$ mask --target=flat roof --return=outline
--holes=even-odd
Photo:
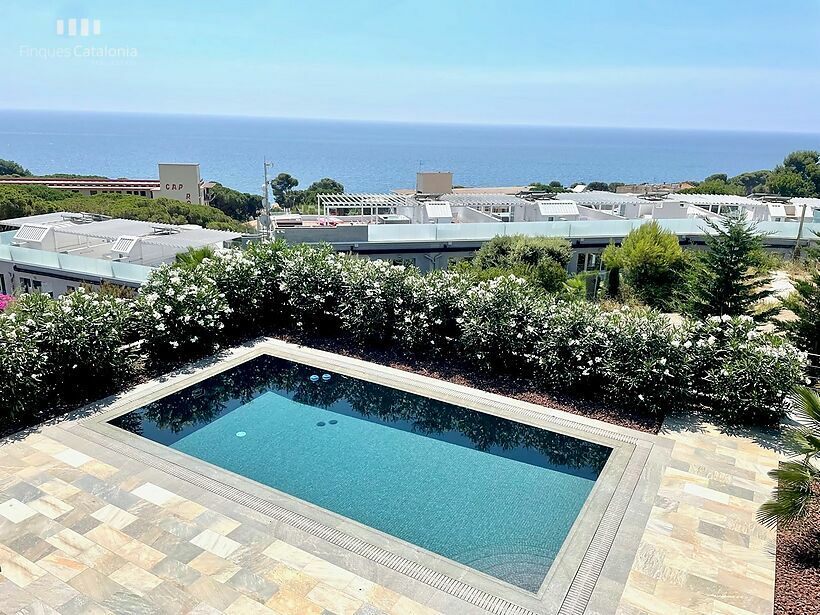
[[[0,226],[19,227],[26,225],[41,225],[53,227],[55,232],[110,241],[114,241],[122,236],[130,236],[139,237],[145,244],[162,245],[183,248],[204,246],[229,241],[241,237],[243,233],[202,228],[195,225],[175,225],[116,218],[94,221],[83,221],[82,214],[75,214],[68,212],[55,212],[51,213],[0,221]]]
[[[115,179],[105,178],[59,178],[37,177],[0,177],[0,185],[43,185],[56,188],[79,188],[102,189],[106,188],[119,189],[128,189],[151,190],[160,188],[160,181],[152,179],[135,179],[119,178]]]

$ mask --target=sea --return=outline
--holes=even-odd
[[[15,160],[36,174],[70,173],[132,178],[156,178],[158,162],[199,162],[203,177],[243,191],[261,193],[264,160],[272,162],[269,173],[288,172],[299,180],[301,188],[325,176],[339,180],[349,192],[379,192],[414,187],[416,171],[453,171],[456,186],[512,186],[557,180],[565,184],[594,181],[647,182],[698,180],[716,172],[736,173],[775,167],[791,150],[820,148],[820,134],[530,126],[364,122],[215,116],[22,111],[0,111],[0,158]]]

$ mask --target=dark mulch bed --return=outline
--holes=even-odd
[[[505,396],[634,429],[654,434],[659,432],[663,420],[662,416],[649,415],[620,407],[615,407],[566,395],[546,392],[537,389],[531,379],[504,375],[483,373],[452,358],[420,358],[399,351],[387,349],[360,348],[343,339],[291,334],[275,336],[286,341],[360,359]]]
[[[775,598],[774,615],[810,615],[820,614],[820,507],[817,507],[805,520],[791,528],[779,528],[777,535],[775,580]]]

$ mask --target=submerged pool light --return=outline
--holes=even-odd
[[[245,431],[238,431],[237,433],[236,431],[236,436],[240,438],[244,437],[247,435]]]
[[[313,382],[318,382],[319,378],[319,376],[315,374],[314,374],[310,376],[310,381]]]
[[[328,381],[331,379],[331,375],[328,373],[326,373],[322,375],[322,380],[324,381]]]

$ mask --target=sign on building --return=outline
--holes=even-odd
[[[196,204],[202,204],[202,193],[199,163],[158,163],[159,171],[160,187],[159,196]]]

